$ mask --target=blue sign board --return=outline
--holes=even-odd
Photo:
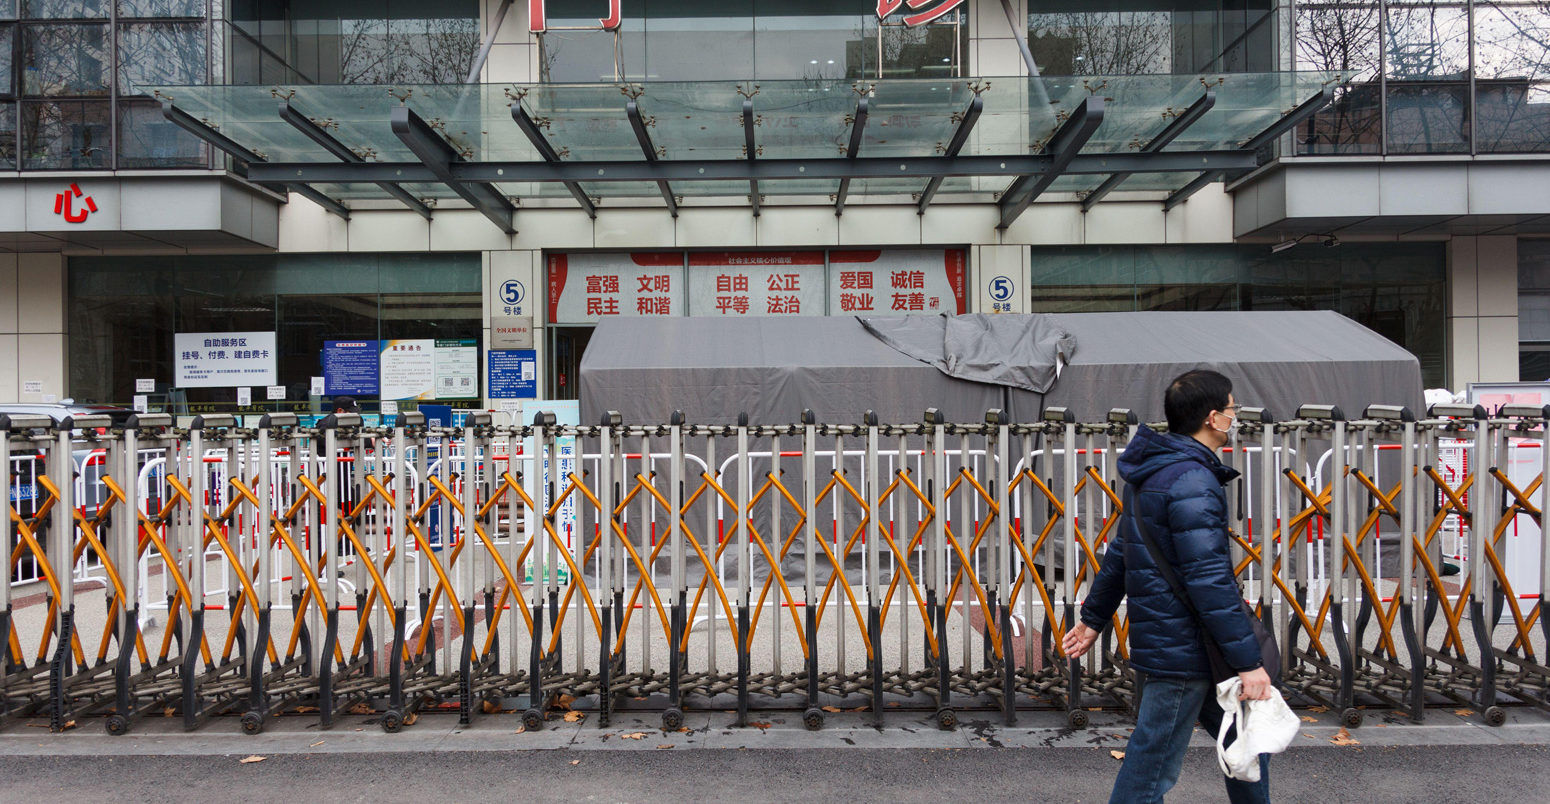
[[[487,355],[488,378],[487,387],[491,399],[537,398],[537,366],[536,349],[521,350],[490,350]]]
[[[329,340],[324,342],[322,362],[326,395],[346,395],[375,396],[379,394],[379,343],[375,340],[342,341],[338,340]]]

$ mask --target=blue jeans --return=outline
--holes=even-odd
[[[1197,720],[1214,739],[1220,726],[1223,713],[1216,701],[1214,684],[1208,679],[1176,679],[1147,677],[1141,683],[1141,699],[1137,725],[1131,736],[1110,799],[1111,804],[1162,802],[1179,777],[1194,724]],[[1261,781],[1254,783],[1224,777],[1228,799],[1235,804],[1249,804],[1269,801],[1268,754],[1260,754]]]

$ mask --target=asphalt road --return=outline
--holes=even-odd
[[[1106,749],[845,749],[443,752],[344,754],[285,754],[242,765],[239,755],[0,757],[0,799],[9,802],[68,801],[241,801],[246,802],[451,800],[456,801],[847,801],[1104,801],[1118,763]],[[1312,747],[1296,749],[1273,760],[1273,796],[1279,802],[1371,802],[1550,801],[1550,747],[1542,745],[1469,745],[1362,748]],[[1185,802],[1226,800],[1210,749],[1191,749],[1182,780],[1170,799]]]

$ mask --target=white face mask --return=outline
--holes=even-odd
[[[1226,435],[1231,439],[1235,434],[1239,427],[1239,420],[1235,414],[1231,419],[1228,428],[1219,428],[1212,424],[1213,429]]]

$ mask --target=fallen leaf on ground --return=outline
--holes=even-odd
[[[303,705],[296,707],[294,711],[298,713],[314,713],[319,711],[318,707]]]
[[[572,760],[570,764],[573,766],[579,765],[581,761],[581,760],[577,759],[579,760]]]
[[[842,711],[839,707],[831,706],[824,706],[820,708],[822,711],[832,713],[838,713]]]
[[[647,696],[636,696],[632,699],[639,701],[643,700],[647,700]]]
[[[346,711],[350,714],[364,715],[368,714],[372,714],[376,711],[370,703],[360,702],[352,706]]]
[[[525,726],[519,726],[515,733],[516,734],[520,734],[525,733],[526,729]]]
[[[659,749],[671,749],[675,747],[673,744],[660,744],[656,747]]]
[[[1349,746],[1360,745],[1359,741],[1352,739],[1347,728],[1343,727],[1329,741],[1336,746]]]
[[[163,716],[169,718],[173,717],[175,714],[175,708],[170,706],[163,709]]]
[[[1304,715],[1300,717],[1303,722],[1314,723],[1318,722],[1318,719],[1313,717]]]
[[[689,733],[690,729],[687,727],[681,727],[675,731],[679,733]]]
[[[1088,707],[1086,711],[1095,712],[1101,712],[1103,708],[1101,707]]]
[[[644,738],[645,734],[644,732],[635,732],[633,733],[628,733],[620,735],[622,739],[626,739],[639,740]]]
[[[1473,715],[1473,711],[1468,709],[1457,709],[1459,710],[1454,710],[1454,714],[1460,717],[1468,717]]]
[[[564,710],[569,710],[576,699],[573,695],[560,695],[554,701],[553,708]]]
[[[77,724],[75,720],[70,720],[65,722],[63,726],[63,730],[68,730],[76,728]]]
[[[856,712],[862,712],[867,711],[868,707],[866,706],[858,706],[847,711]]]
[[[324,744],[327,740],[320,740],[312,744],[308,747],[316,747]]]
[[[584,719],[585,715],[583,712],[575,711],[568,711],[563,718],[566,722],[579,722]]]
[[[1308,710],[1313,712],[1320,713],[1324,713],[1330,711],[1330,708],[1328,706],[1318,705],[1308,707]]]
[[[751,721],[748,725],[756,728],[763,729],[767,729],[771,727],[771,724],[769,722],[759,721]]]
[[[250,764],[265,761],[266,757],[257,755],[252,755],[239,760],[240,764]]]
[[[1314,735],[1305,732],[1301,735],[1307,738],[1311,739],[1315,736]]]
[[[417,713],[410,713],[403,718],[403,725],[413,725],[417,721],[418,717]]]
[[[1125,757],[1125,752],[1120,750],[1111,750],[1109,753],[1114,759],[1119,760],[1123,760]]]
[[[498,704],[492,701],[487,700],[482,703],[482,712],[486,714],[491,714],[497,712],[500,708]]]
[[[901,706],[900,702],[895,701],[891,701],[886,704],[889,707],[897,708]]]

